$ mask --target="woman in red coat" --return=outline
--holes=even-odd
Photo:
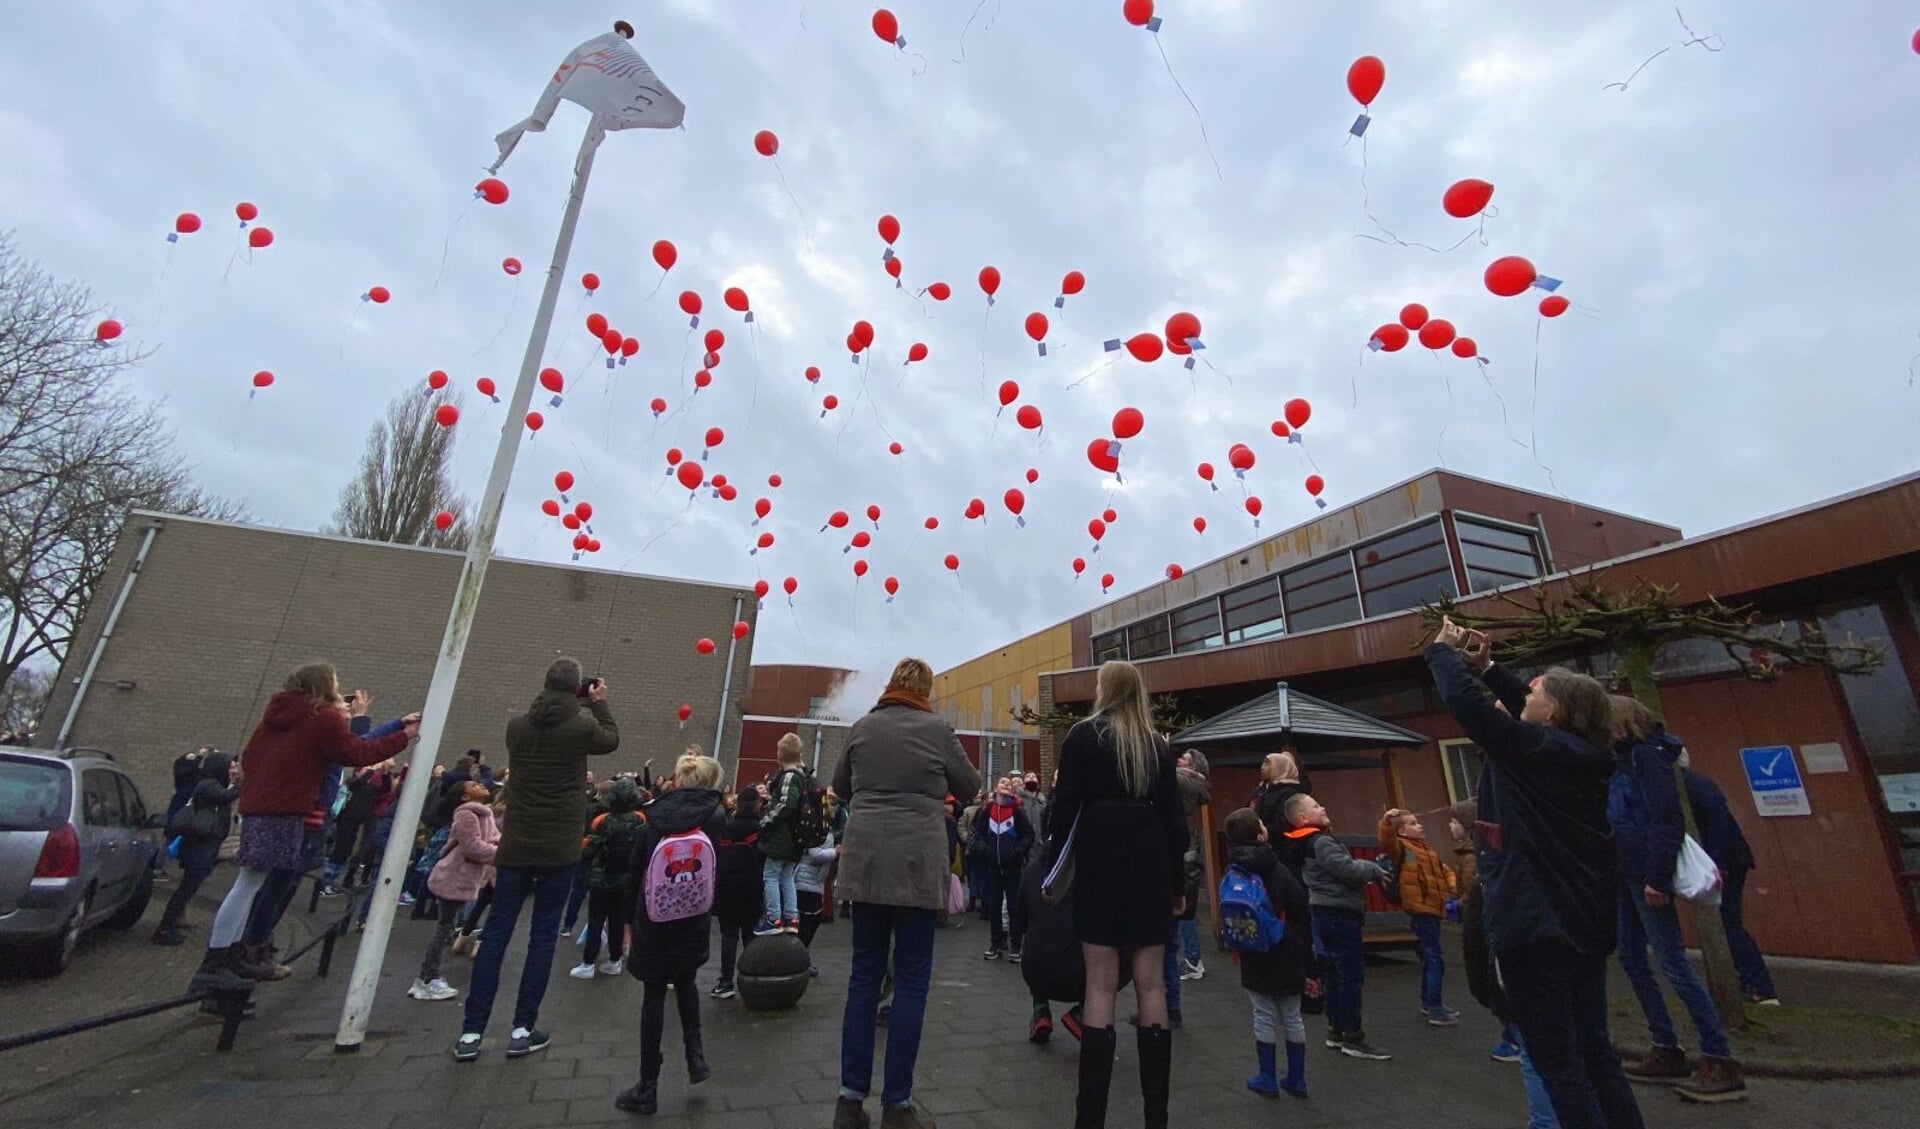
[[[211,925],[205,958],[190,982],[190,990],[245,990],[256,980],[272,978],[271,966],[263,967],[256,954],[248,954],[240,940],[257,891],[273,869],[299,869],[308,812],[330,766],[366,767],[399,755],[419,732],[416,721],[385,737],[363,741],[350,731],[334,668],[326,664],[309,664],[294,671],[268,705],[243,754],[244,779],[234,808],[243,818],[236,862],[241,869]]]

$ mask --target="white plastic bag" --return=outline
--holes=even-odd
[[[1720,906],[1722,894],[1722,877],[1717,866],[1707,853],[1691,835],[1683,836],[1683,842],[1677,856],[1672,887],[1675,895],[1699,907],[1714,908]]]

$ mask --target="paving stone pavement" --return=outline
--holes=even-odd
[[[83,1126],[137,1122],[147,1129],[447,1126],[506,1129],[636,1123],[611,1103],[637,1072],[639,986],[626,976],[574,982],[565,971],[577,958],[570,942],[561,942],[541,1020],[554,1039],[547,1051],[513,1062],[503,1058],[504,1028],[524,948],[524,926],[510,953],[494,1029],[477,1064],[455,1064],[447,1053],[459,1026],[460,1002],[424,1003],[405,998],[430,923],[399,921],[367,1044],[358,1055],[336,1055],[332,1040],[354,947],[343,944],[330,979],[316,979],[309,961],[289,980],[260,989],[258,1018],[245,1024],[234,1053],[215,1053],[215,1022],[183,1016],[155,1027],[147,1043],[0,1103],[0,1125]],[[1366,1001],[1369,1035],[1396,1056],[1385,1064],[1346,1059],[1319,1046],[1324,1024],[1310,1018],[1309,1101],[1259,1099],[1242,1088],[1253,1065],[1248,1007],[1227,957],[1208,952],[1208,976],[1185,985],[1186,1029],[1175,1038],[1173,1126],[1326,1128],[1444,1123],[1452,1129],[1521,1126],[1526,1121],[1517,1068],[1488,1060],[1495,1022],[1468,999],[1457,971],[1448,988],[1464,1022],[1452,1029],[1428,1029],[1416,1010],[1416,969],[1408,959],[1389,955],[1369,964]],[[1017,966],[980,960],[985,929],[975,921],[940,933],[915,1097],[947,1129],[1056,1129],[1071,1124],[1076,1045],[1062,1030],[1043,1048],[1025,1041],[1029,1002]],[[834,924],[815,940],[821,975],[794,1013],[747,1015],[737,1002],[708,999],[714,966],[701,974],[703,1013],[713,1080],[689,1088],[677,1056],[677,1021],[668,1009],[668,1056],[656,1125],[664,1129],[827,1129],[837,1085],[840,1015],[850,955],[845,924]],[[1760,1080],[1747,1103],[1712,1108],[1684,1106],[1662,1089],[1639,1091],[1649,1127],[1911,1126],[1920,1080],[1818,1084]],[[1140,1125],[1136,1051],[1123,1028],[1109,1125],[1125,1129]],[[84,1034],[62,1042],[63,1054],[95,1053]],[[450,957],[447,978],[464,988],[468,962]]]

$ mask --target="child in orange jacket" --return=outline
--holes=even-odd
[[[1440,927],[1447,899],[1457,893],[1457,877],[1426,841],[1423,825],[1415,813],[1393,808],[1381,816],[1378,832],[1384,858],[1392,863],[1401,906],[1408,914],[1417,942],[1422,969],[1420,1003],[1429,1025],[1439,1027],[1458,1025],[1458,1013],[1441,1002],[1445,964],[1440,942]]]

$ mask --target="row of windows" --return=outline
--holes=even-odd
[[[1244,642],[1287,631],[1300,632],[1403,611],[1459,594],[1442,520],[1436,518],[1178,609],[1096,636],[1092,641],[1094,662],[1155,657]],[[1534,532],[1455,515],[1454,520],[1470,592],[1479,592],[1540,577],[1545,571]]]

